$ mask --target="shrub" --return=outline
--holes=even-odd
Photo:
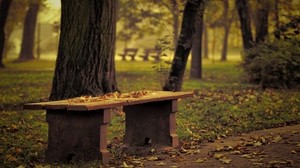
[[[273,42],[268,42],[257,44],[253,48],[246,50],[244,54],[242,66],[245,72],[246,78],[249,82],[259,84],[264,88],[290,88],[300,83],[300,39],[286,39],[284,40],[277,40]]]

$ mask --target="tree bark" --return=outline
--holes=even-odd
[[[37,17],[39,9],[39,3],[37,2],[31,2],[29,6],[29,8],[26,14],[25,19],[23,31],[22,40],[21,50],[18,61],[25,61],[34,59],[34,53],[35,31],[37,19]]]
[[[280,4],[279,0],[275,0],[274,6],[275,14],[274,13],[275,17],[275,30],[277,31],[274,31],[274,35],[276,39],[280,39],[280,33],[278,32],[280,24],[279,15],[279,2]]]
[[[203,26],[203,37],[204,35],[203,40],[203,51],[204,49],[203,53],[203,57],[204,59],[208,59],[209,57],[209,49],[208,45],[209,43],[209,39],[207,26],[204,21]]]
[[[57,100],[86,95],[94,96],[104,94],[104,93],[118,91],[115,76],[115,67],[114,60],[115,44],[116,22],[116,0],[104,0],[100,1],[94,0],[88,0],[75,2],[72,0],[62,0],[61,31],[58,54],[50,99],[51,100]]]
[[[174,48],[176,47],[178,39],[179,29],[179,11],[178,7],[177,0],[172,0],[171,3],[172,1],[172,6],[173,22],[173,36]]]
[[[257,20],[256,31],[256,43],[262,42],[266,40],[265,39],[268,33],[268,21],[269,9],[269,5],[268,0],[258,0]]]
[[[203,3],[203,0],[188,0],[185,6],[183,17],[182,25],[177,45],[170,72],[168,78],[165,83],[163,90],[168,91],[180,91],[182,86],[184,73],[185,71],[187,61],[193,42],[193,36],[195,32],[195,27],[194,27],[198,10],[201,3]]]
[[[252,47],[253,39],[251,30],[249,8],[248,0],[236,0],[235,2],[237,10],[239,15],[240,21],[241,30],[242,34],[243,44],[244,49],[248,49]]]
[[[11,0],[2,0],[0,6],[0,68],[4,68],[3,60],[2,60],[3,58],[5,42],[5,27],[8,14],[11,2]]]
[[[226,61],[227,59],[228,42],[229,33],[231,24],[231,20],[233,19],[228,19],[228,16],[229,4],[228,0],[223,0],[224,6],[223,4],[224,9],[223,14],[223,25],[224,31],[223,44],[222,48],[223,46],[221,53],[221,61]]]
[[[204,6],[199,8],[201,8],[201,9],[198,13],[197,19],[195,25],[196,32],[195,33],[193,43],[192,52],[191,63],[190,76],[191,78],[200,79],[202,78],[202,42],[203,24]]]

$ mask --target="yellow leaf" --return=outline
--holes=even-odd
[[[155,161],[159,160],[158,157],[154,156],[150,156],[150,158],[149,156],[147,160],[150,161]]]
[[[229,164],[233,161],[230,159],[225,157],[220,159],[219,159],[222,163],[227,164]]]
[[[298,153],[294,150],[292,150],[291,152],[292,154],[296,154]]]
[[[258,147],[262,145],[262,143],[258,141],[254,143],[253,144],[254,147]]]
[[[265,164],[263,163],[253,163],[253,165],[257,166],[261,166]]]
[[[224,157],[224,154],[216,154],[213,156],[217,159],[220,159]]]
[[[160,162],[155,164],[158,166],[165,166],[167,164],[163,162]]]
[[[245,154],[240,156],[243,158],[249,158],[247,159],[253,158],[250,154]]]
[[[242,154],[242,152],[237,150],[230,152],[231,154],[238,155]]]
[[[272,142],[280,142],[282,139],[283,138],[279,135],[275,137]]]
[[[195,161],[197,163],[202,163],[208,159],[206,158],[200,158]]]

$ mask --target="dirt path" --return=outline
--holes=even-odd
[[[161,152],[153,152],[153,154],[143,157],[130,158],[122,167],[140,167],[140,166],[153,168],[158,167],[184,168],[205,167],[213,168],[217,167],[287,167],[300,167],[300,125],[296,125],[294,126],[289,126],[271,129],[255,131],[235,137],[229,137],[225,139],[217,140],[211,143],[192,144],[184,145],[180,149]]]

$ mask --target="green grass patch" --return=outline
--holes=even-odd
[[[253,130],[275,127],[299,123],[300,121],[300,94],[299,90],[262,90],[257,86],[243,83],[240,77],[242,71],[238,68],[239,60],[224,62],[205,60],[203,63],[203,79],[190,79],[187,70],[183,87],[183,90],[188,91],[195,90],[196,94],[195,97],[179,101],[179,111],[177,114],[177,132],[181,141],[208,141]],[[30,111],[21,109],[23,104],[29,102],[36,102],[40,99],[47,98],[50,94],[55,62],[52,61],[35,60],[27,63],[16,63],[12,61],[5,61],[7,68],[0,70],[0,135],[1,139],[0,148],[0,167],[27,167],[44,166],[43,161],[47,143],[47,125],[44,111]],[[161,90],[161,82],[159,78],[159,74],[153,69],[153,63],[148,62],[116,61],[117,79],[119,89],[123,92],[135,91],[144,89],[151,90]],[[109,140],[116,138],[122,139],[124,134],[125,121],[125,116],[120,112],[115,112],[109,127]],[[100,164],[93,162],[73,165],[60,165],[60,167],[95,167]]]

